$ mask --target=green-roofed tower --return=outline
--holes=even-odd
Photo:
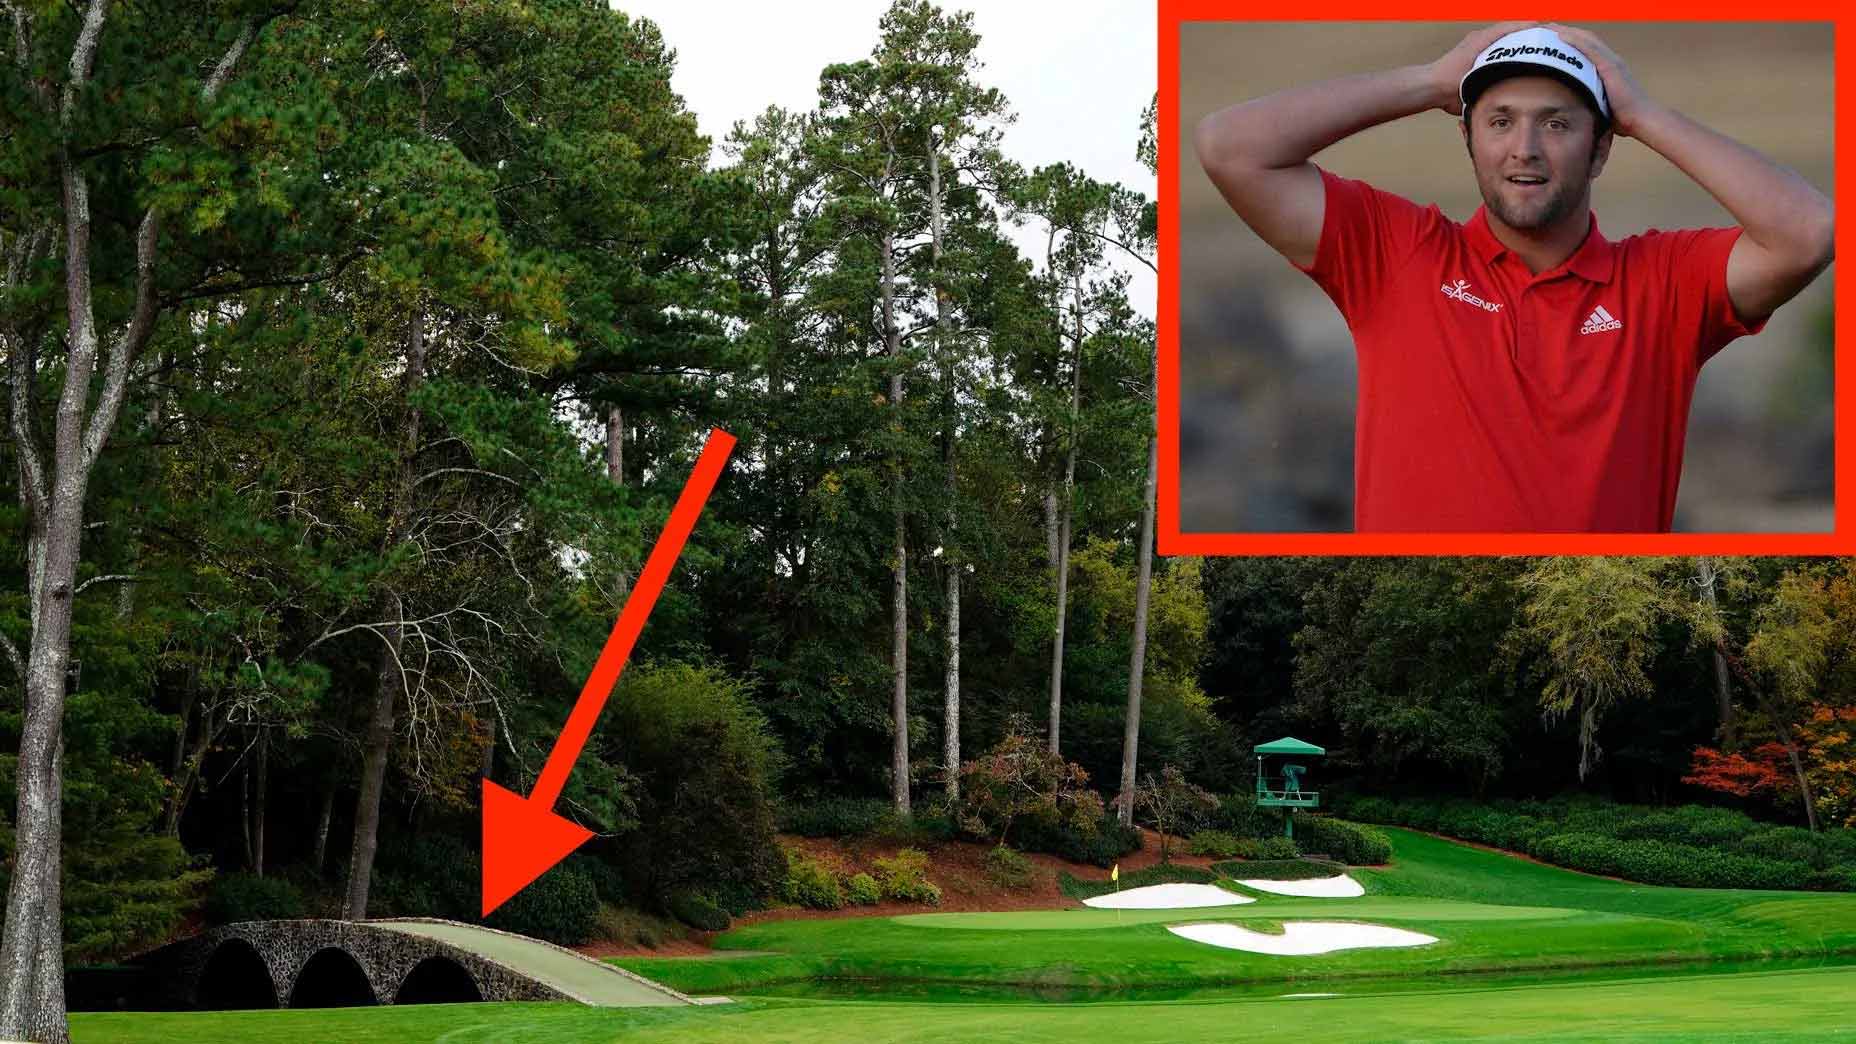
[[[1285,737],[1253,747],[1257,762],[1256,800],[1259,807],[1283,807],[1285,837],[1293,837],[1293,810],[1297,808],[1315,809],[1319,803],[1318,792],[1308,788],[1307,766],[1287,759],[1325,756],[1325,748],[1293,737]]]

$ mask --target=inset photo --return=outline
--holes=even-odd
[[[1162,233],[1177,279],[1162,295],[1162,460],[1163,550],[1170,553],[1677,550],[1708,534],[1716,549],[1826,551],[1841,545],[1835,514],[1835,189],[1834,26],[1830,23],[1272,23],[1162,17],[1162,117]]]

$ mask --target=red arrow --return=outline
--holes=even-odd
[[[736,440],[719,428],[711,430],[703,451],[637,581],[540,774],[531,795],[525,798],[484,778],[483,782],[482,835],[482,912],[485,917],[593,836],[593,832],[557,815],[552,810],[697,519],[703,509]]]

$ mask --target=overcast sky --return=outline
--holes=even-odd
[[[981,37],[982,83],[1002,90],[1018,120],[1005,132],[1004,153],[1027,168],[1067,160],[1098,180],[1121,182],[1152,198],[1155,181],[1134,158],[1140,116],[1156,88],[1156,18],[1152,4],[1119,0],[1077,0],[1063,4],[1006,0],[943,2],[944,9],[973,11],[975,28]],[[749,120],[770,104],[806,111],[816,105],[818,73],[828,64],[866,58],[878,42],[878,22],[888,0],[810,0],[788,4],[759,4],[733,0],[615,0],[614,7],[656,22],[679,57],[672,82],[717,148],[736,120]],[[1136,277],[1129,291],[1137,309],[1153,317],[1157,284],[1143,266],[1123,266]]]

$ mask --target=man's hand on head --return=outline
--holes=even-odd
[[[1498,40],[1508,34],[1543,24],[1529,21],[1509,21],[1471,32],[1452,50],[1428,66],[1439,98],[1438,106],[1453,116],[1462,116],[1461,83],[1481,54]]]
[[[1545,27],[1552,30],[1568,43],[1591,59],[1604,85],[1611,113],[1613,129],[1618,136],[1634,137],[1638,121],[1652,103],[1648,96],[1630,73],[1620,56],[1593,33],[1584,29],[1549,22]]]

